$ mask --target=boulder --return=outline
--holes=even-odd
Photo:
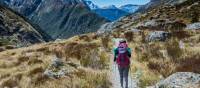
[[[196,30],[200,29],[200,22],[195,23],[189,24],[188,24],[186,28],[186,29],[191,30]]]
[[[142,31],[138,29],[132,29],[129,31],[135,32],[133,33],[138,33]]]
[[[14,49],[17,48],[13,45],[6,45],[5,48],[8,49]]]
[[[4,51],[5,49],[6,48],[0,47],[0,52]]]
[[[161,31],[154,31],[156,32],[152,32],[146,37],[146,41],[150,42],[155,41],[164,41],[170,37],[170,33],[169,32]]]
[[[157,85],[153,88],[200,88],[200,74],[198,74],[190,72],[178,72],[174,74],[173,74],[167,78],[163,80],[156,84]]]
[[[63,66],[63,63],[60,58],[54,57],[52,61],[51,66],[58,68],[58,67]]]
[[[43,74],[48,77],[50,78],[54,78],[52,79],[56,78],[60,78],[70,74],[71,73],[75,72],[77,70],[75,68],[77,68],[77,65],[76,67],[74,66],[76,65],[67,63],[63,64],[65,63],[59,58],[55,57],[53,57],[53,59],[50,65],[45,71]]]

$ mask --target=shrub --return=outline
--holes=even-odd
[[[133,39],[133,32],[132,31],[128,31],[124,33],[124,35],[128,42],[131,42]]]
[[[183,50],[179,47],[179,43],[178,39],[172,39],[168,41],[165,46],[166,46],[166,51],[167,49],[168,55],[173,59],[171,60],[176,60],[183,54]]]
[[[200,60],[199,56],[200,58],[200,53],[193,52],[189,52],[187,56],[182,58],[178,61],[175,63],[177,64],[176,71],[187,72],[191,72],[200,73],[200,68],[199,70],[200,66],[200,63],[199,65],[200,61]]]
[[[104,35],[101,39],[102,46],[107,49],[109,48],[109,42],[110,40],[109,35]]]

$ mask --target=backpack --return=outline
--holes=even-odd
[[[122,67],[126,67],[129,66],[130,62],[130,60],[128,56],[128,53],[127,48],[122,47],[118,47],[117,50],[118,50],[117,63],[118,65]]]

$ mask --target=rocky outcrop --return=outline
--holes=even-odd
[[[158,20],[154,19],[152,20],[148,20],[144,22],[138,24],[136,27],[141,29],[145,28],[153,30],[182,30],[187,26],[183,23],[178,21],[171,21],[167,19],[163,20]]]
[[[200,29],[200,22],[196,22],[198,23],[188,24],[186,28],[187,29],[192,30],[196,30]]]
[[[32,44],[44,42],[46,41],[44,33],[43,33],[39,30],[35,29],[32,25],[23,18],[20,16],[16,14],[8,9],[1,6],[0,7],[0,45],[1,49],[0,51],[2,51],[6,49],[11,49],[19,47],[27,46]],[[3,47],[5,48],[2,48]]]
[[[64,77],[64,76],[76,71],[76,69],[75,68],[70,66],[69,63],[65,63],[59,58],[55,56],[54,56],[52,60],[52,62],[48,68],[47,68],[43,74],[49,77],[50,78],[59,78]]]
[[[38,24],[41,28],[44,31],[48,34],[55,39],[58,38],[68,38],[75,35],[80,34],[91,32],[96,32],[99,27],[106,22],[108,21],[101,17],[90,11],[89,7],[86,5],[84,1],[80,0],[33,0],[2,0],[0,1],[5,3],[3,4],[11,8],[29,19],[35,24]]]
[[[156,84],[157,85],[153,88],[199,88],[200,86],[200,74],[193,73],[191,72],[177,72],[179,73],[175,73],[164,80]]]
[[[151,33],[146,37],[146,41],[150,41],[148,42],[155,41],[164,41],[170,37],[170,33],[168,32],[160,31],[156,31]]]

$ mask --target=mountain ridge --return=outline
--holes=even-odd
[[[10,49],[14,48],[18,48],[31,45],[33,44],[46,42],[51,40],[51,38],[38,28],[36,28],[36,25],[34,26],[30,23],[24,18],[18,14],[17,14],[11,10],[0,5],[0,35],[0,48],[3,49],[3,48],[6,49],[5,47],[8,46],[10,46]]]
[[[122,17],[130,14],[135,12],[140,6],[141,5],[134,5],[130,4],[119,6],[121,7],[116,7],[115,5],[111,5],[102,7],[100,7],[94,4],[92,1],[86,0],[86,3],[88,6],[92,11],[100,16],[101,16],[111,21],[113,21],[117,20]]]
[[[107,20],[101,17],[100,17],[89,10],[88,6],[86,5],[84,1],[80,0],[51,0],[47,1],[39,0],[25,1],[27,0],[13,1],[7,2],[7,5],[5,2],[7,1],[3,0],[5,1],[0,1],[5,3],[3,4],[11,8],[24,16],[29,19],[35,24],[38,24],[41,28],[44,31],[48,34],[52,36],[51,37],[55,39],[58,38],[68,38],[78,34],[88,33],[89,32],[93,32],[97,31],[101,24],[103,24],[108,21]],[[87,23],[82,21],[86,19]]]

